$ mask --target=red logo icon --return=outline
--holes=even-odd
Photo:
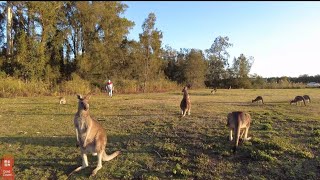
[[[1,160],[0,169],[0,179],[3,180],[14,180],[14,173],[13,171],[14,159],[12,155],[4,155]]]

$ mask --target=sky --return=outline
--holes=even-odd
[[[128,38],[131,39],[139,40],[139,33],[142,33],[142,24],[151,12],[156,14],[155,28],[163,32],[162,46],[168,45],[179,51],[182,48],[209,49],[218,36],[229,36],[229,42],[234,45],[226,50],[230,53],[229,62],[231,65],[234,57],[239,57],[241,53],[247,57],[254,56],[254,62],[251,68],[250,74],[256,74],[265,77],[279,77],[283,76],[296,77],[305,74],[312,76],[320,74],[320,1],[209,1],[121,1],[129,6],[122,16],[134,22],[135,26],[130,31]]]

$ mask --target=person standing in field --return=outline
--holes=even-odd
[[[106,85],[106,90],[107,90],[110,97],[112,97],[113,86],[113,82],[112,84],[111,80],[108,80],[107,84]]]

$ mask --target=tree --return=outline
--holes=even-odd
[[[218,36],[214,41],[214,42],[209,49],[205,50],[207,59],[208,61],[208,67],[206,77],[206,81],[208,86],[216,86],[220,85],[221,86],[222,79],[226,76],[227,71],[226,70],[226,66],[229,66],[228,62],[229,54],[226,49],[232,46],[232,45],[233,44],[229,43],[229,39],[228,36],[224,37]]]
[[[203,53],[201,50],[191,49],[191,51],[187,54],[185,67],[184,68],[185,83],[192,85],[194,87],[203,87],[205,79],[205,77],[207,66]]]
[[[178,52],[174,49],[168,45],[166,45],[163,51],[162,58],[164,60],[166,64],[166,68],[165,68],[164,72],[167,78],[173,81],[177,81],[178,83],[179,77],[179,66],[177,62],[177,60]]]
[[[234,58],[233,63],[233,68],[232,68],[235,75],[235,77],[237,80],[236,86],[238,87],[245,88],[249,88],[251,87],[251,83],[248,75],[249,75],[250,70],[252,65],[254,61],[254,59],[251,55],[249,58],[245,57],[245,55],[241,54],[240,55],[238,58]]]
[[[156,17],[154,13],[150,13],[147,18],[144,22],[142,26],[143,31],[139,36],[140,42],[143,48],[144,60],[143,58],[144,72],[143,70],[144,77],[144,81],[143,79],[144,85],[143,92],[147,91],[146,90],[146,85],[148,80],[151,79],[155,79],[155,78],[163,75],[163,62],[161,59],[161,50],[162,36],[163,38],[162,32],[156,29],[155,30],[155,25]]]
[[[253,83],[254,88],[262,88],[262,89],[266,87],[266,79],[265,81],[263,77],[256,74],[254,74],[254,76],[253,74],[251,78],[253,79],[252,85]]]
[[[12,54],[13,45],[12,32],[12,5],[10,1],[7,1],[7,57],[9,57],[10,58]]]

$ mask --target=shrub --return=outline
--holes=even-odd
[[[61,85],[61,91],[66,94],[72,95],[73,94],[78,94],[78,93],[82,94],[86,94],[90,92],[91,92],[90,86],[90,82],[82,79],[76,74],[72,74],[72,80],[64,82]]]
[[[135,80],[121,79],[115,79],[117,80],[113,80],[114,87],[115,89],[115,93],[138,93],[143,92],[144,84],[142,81]],[[179,86],[177,84],[177,83],[164,79],[159,79],[157,80],[149,81],[146,83],[146,87],[145,92],[164,92],[168,91],[175,90],[179,89]]]
[[[49,95],[50,93],[50,89],[48,84],[42,83],[44,82],[33,80],[35,81],[24,82],[19,79],[11,77],[7,77],[5,78],[0,78],[0,97],[7,97],[26,96],[30,96]]]

